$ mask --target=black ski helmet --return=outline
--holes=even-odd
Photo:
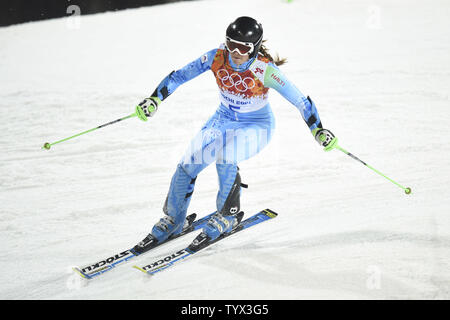
[[[259,50],[262,43],[263,35],[263,30],[262,25],[252,18],[247,16],[243,16],[238,18],[233,22],[229,25],[226,31],[226,36],[234,40],[244,42],[252,43],[254,47],[253,51],[249,57],[252,58],[257,55]]]

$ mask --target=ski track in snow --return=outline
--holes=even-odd
[[[450,29],[448,1],[349,1],[263,1],[214,0],[178,3],[81,17],[79,29],[70,29],[65,18],[0,28],[0,148],[0,241],[2,245],[0,298],[7,299],[450,299],[450,218],[450,198],[445,187],[450,179],[450,148],[443,138],[449,135]],[[326,154],[317,146],[296,109],[272,90],[269,98],[276,117],[276,130],[272,142],[259,155],[240,164],[242,180],[250,185],[241,198],[247,216],[267,207],[279,213],[277,218],[223,241],[173,268],[149,278],[130,267],[134,264],[144,264],[190,242],[195,234],[177,240],[86,283],[71,271],[70,266],[86,264],[130,247],[146,235],[159,218],[171,177],[189,142],[219,104],[215,81],[209,72],[183,85],[162,104],[156,116],[146,123],[133,118],[41,151],[41,146],[132,113],[136,103],[149,94],[164,76],[220,44],[227,23],[240,15],[251,15],[262,21],[269,48],[289,60],[282,69],[304,94],[313,97],[325,127],[333,131],[347,150],[413,191],[411,196],[337,150]],[[217,186],[215,166],[210,166],[199,176],[189,211],[207,215],[214,208]]]

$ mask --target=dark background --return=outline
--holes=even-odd
[[[0,0],[0,26],[5,26],[32,21],[68,16],[67,9],[70,5],[78,5],[81,10],[81,15],[132,8],[182,1],[190,1],[188,0]]]

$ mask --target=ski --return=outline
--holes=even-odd
[[[192,232],[202,228],[205,223],[207,223],[210,218],[216,212],[214,212],[200,219],[195,220],[196,214],[194,213],[186,217],[187,225],[180,234],[173,236],[162,242],[150,241],[144,244],[144,242],[147,238],[142,241],[137,245],[130,249],[119,252],[99,261],[80,267],[73,267],[73,270],[82,277],[86,279],[91,279],[100,275],[112,269],[118,265],[128,261],[133,258],[149,251],[173,240]]]
[[[133,268],[149,275],[153,275],[166,269],[207,247],[232,235],[239,232],[254,226],[265,221],[275,218],[279,214],[269,209],[265,209],[242,221],[229,233],[223,234],[213,241],[208,241],[201,243],[198,240],[198,236],[192,243],[192,244],[185,248],[174,252],[166,256],[151,263],[141,267],[134,265]]]

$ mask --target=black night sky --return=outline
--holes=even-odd
[[[67,8],[72,5],[77,5],[80,9],[82,15],[86,14],[90,14],[108,11],[113,11],[140,7],[175,2],[184,0],[2,0],[0,3],[0,26],[6,26],[14,24],[47,19],[67,16],[72,13],[67,13]]]

